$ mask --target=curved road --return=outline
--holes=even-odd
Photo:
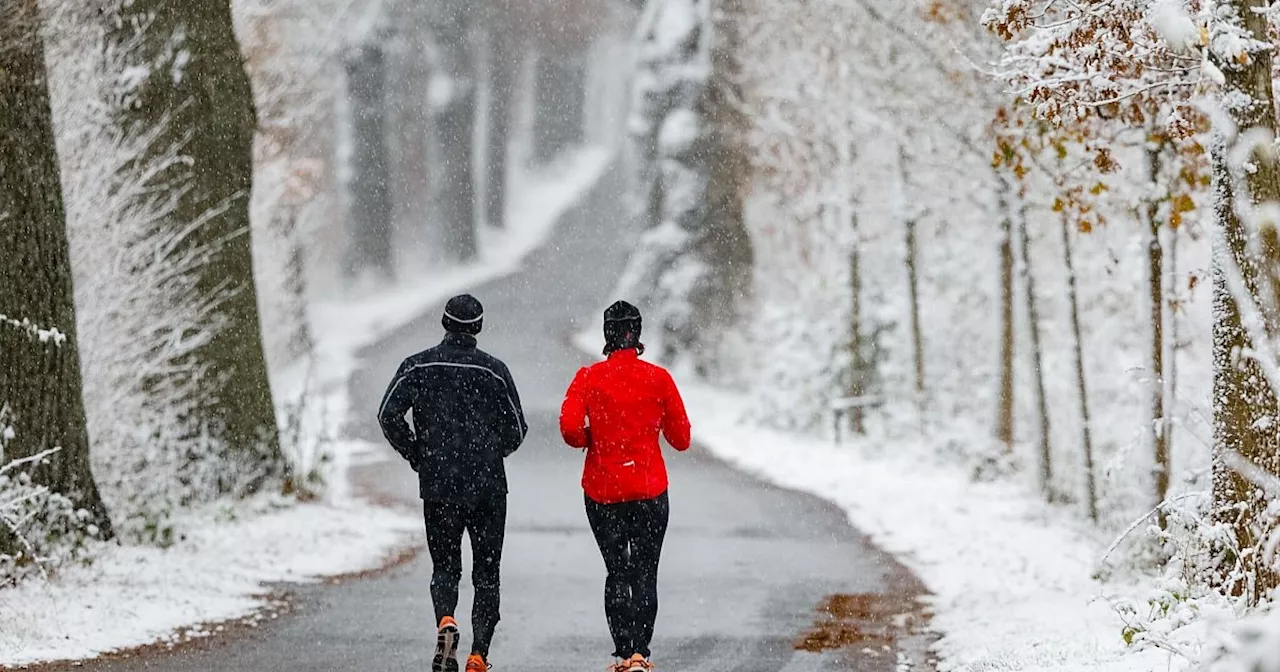
[[[842,628],[813,628],[825,618],[814,609],[831,595],[894,595],[893,605],[918,594],[917,583],[896,562],[868,544],[839,511],[816,498],[768,486],[713,459],[696,447],[687,453],[669,455],[672,519],[661,569],[661,606],[653,660],[662,671],[802,672],[809,670],[895,670],[899,644],[883,609],[854,609],[870,620]],[[508,462],[511,492],[503,571],[503,614],[491,655],[495,669],[533,671],[604,670],[611,649],[602,609],[603,565],[587,526],[578,484],[582,455],[563,446],[555,426],[561,395],[577,368],[590,360],[570,346],[570,335],[612,298],[608,294],[637,233],[624,215],[621,175],[609,172],[579,207],[568,213],[547,245],[532,255],[521,272],[474,290],[487,309],[481,347],[507,361],[519,386],[531,428],[527,442]],[[336,585],[291,587],[297,607],[270,626],[169,653],[86,665],[80,669],[382,671],[427,670],[434,638],[429,592],[430,560],[425,552],[385,573]],[[348,431],[383,444],[373,416],[383,390],[402,358],[437,342],[441,334],[438,308],[363,353],[363,366],[351,382],[355,413]],[[357,484],[379,496],[418,505],[414,473],[387,449],[386,459],[354,470]],[[815,654],[795,648],[807,632],[809,643],[840,643],[847,647]],[[470,611],[469,557],[459,615],[465,634]],[[838,603],[866,606],[861,598]]]

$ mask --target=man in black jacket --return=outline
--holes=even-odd
[[[439,631],[432,672],[457,672],[456,648],[459,630],[454,616],[461,576],[461,543],[464,530],[470,535],[473,554],[473,582],[475,590],[472,618],[475,635],[467,672],[485,672],[490,642],[499,617],[499,569],[505,529],[507,482],[503,461],[521,445],[528,430],[516,388],[506,364],[477,348],[476,336],[482,329],[483,310],[479,301],[468,294],[449,299],[442,320],[446,334],[441,344],[405,359],[388,388],[379,411],[379,422],[389,443],[418,473],[429,551],[433,565],[431,592]],[[412,427],[405,419],[411,411]]]

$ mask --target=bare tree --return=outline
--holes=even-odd
[[[503,228],[505,224],[508,158],[513,118],[516,108],[517,77],[521,71],[525,54],[524,35],[514,24],[509,0],[488,0],[485,20],[487,51],[486,63],[488,99],[485,174],[485,210],[487,223],[496,228]]]
[[[477,104],[477,59],[472,37],[474,11],[467,0],[440,0],[431,4],[430,19],[437,48],[438,62],[434,66],[430,85],[436,159],[430,163],[436,168],[431,178],[438,210],[443,224],[447,251],[458,260],[469,261],[477,256],[476,208],[473,158]]]
[[[1154,498],[1157,505],[1164,501],[1168,494],[1171,470],[1169,436],[1171,428],[1165,393],[1166,382],[1165,361],[1164,305],[1166,298],[1163,263],[1164,251],[1161,241],[1161,221],[1159,217],[1159,203],[1152,198],[1146,205],[1146,217],[1148,228],[1148,279],[1151,331],[1150,351],[1151,371],[1151,431],[1154,484]],[[1146,154],[1149,179],[1154,184],[1158,183],[1160,168],[1160,143],[1147,147]],[[1161,527],[1165,526],[1165,515],[1162,508],[1158,516]]]
[[[1035,286],[1035,279],[1031,261],[1027,215],[1027,207],[1024,202],[1019,209],[1018,222],[1021,252],[1022,272],[1029,329],[1037,414],[1039,423],[1040,463],[1040,477],[1042,489],[1049,500],[1054,500],[1052,455],[1051,446],[1051,430],[1043,368],[1043,355],[1038,304]]]
[[[908,276],[908,283],[913,356],[914,386],[918,404],[923,408],[925,387],[924,347],[922,330],[919,285],[917,238],[918,213],[904,212],[905,260]],[[908,173],[905,147],[900,144],[898,151],[901,197],[903,201],[902,207],[907,208]]]
[[[395,228],[402,233],[420,232],[426,224],[431,206],[429,144],[432,130],[428,91],[431,74],[428,46],[430,35],[430,3],[413,0],[395,0],[388,10],[395,27],[387,54],[386,73],[388,124],[386,140],[390,152],[391,176],[390,195],[392,218]]]
[[[1095,522],[1098,518],[1097,501],[1098,497],[1095,476],[1092,433],[1084,359],[1083,341],[1080,316],[1076,273],[1070,231],[1072,227],[1068,214],[1064,211],[1061,218],[1061,233],[1067,284],[1067,290],[1070,312],[1080,417],[1081,421],[1081,441],[1084,463],[1088,515]]]
[[[1014,446],[1014,371],[1015,351],[1014,302],[1014,270],[1013,225],[1008,196],[1009,186],[1002,178],[999,189],[999,210],[1001,215],[999,252],[1000,258],[1000,321],[1001,335],[1000,358],[1000,375],[996,427],[996,437],[1005,447],[1006,453],[1012,453]]]
[[[348,238],[343,267],[349,277],[373,270],[385,278],[393,278],[392,233],[391,168],[387,148],[385,79],[386,69],[382,38],[372,38],[358,45],[346,56],[346,68],[352,123],[353,150],[351,183],[349,187]]]
[[[11,462],[57,448],[46,460],[29,471],[34,481],[69,499],[75,506],[88,512],[87,522],[98,527],[103,536],[111,536],[112,525],[91,471],[77,342],[74,296],[65,219],[37,0],[0,0],[0,89],[0,249],[5,250],[0,262],[0,407],[6,406],[17,433],[6,443],[0,460]],[[4,527],[0,534],[0,553],[11,554],[19,550],[14,532]]]
[[[849,289],[851,303],[850,307],[849,342],[850,366],[849,385],[847,389],[848,396],[855,399],[862,397],[866,394],[867,363],[864,354],[864,342],[862,318],[862,296],[861,243],[856,212],[850,214],[850,225],[853,239],[849,256]],[[850,408],[850,417],[853,431],[859,434],[864,433],[864,408],[859,403]]]

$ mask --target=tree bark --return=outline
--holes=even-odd
[[[427,46],[430,38],[429,5],[419,0],[400,0],[391,8],[398,28],[387,65],[386,89],[391,103],[387,106],[391,117],[387,146],[391,153],[392,178],[391,207],[394,230],[412,237],[419,237],[426,226],[431,207],[429,145],[432,130],[427,92],[431,74]]]
[[[485,205],[486,219],[491,227],[505,228],[508,161],[512,122],[516,106],[516,79],[521,67],[524,50],[506,15],[500,12],[492,12],[488,22],[488,100],[486,156]]]
[[[1247,62],[1218,63],[1226,79],[1221,98],[1240,138],[1257,144],[1250,148],[1250,167],[1234,171],[1228,156],[1233,152],[1219,136],[1212,152],[1215,186],[1215,220],[1218,225],[1213,262],[1214,298],[1214,415],[1213,488],[1220,519],[1232,524],[1240,550],[1249,552],[1240,558],[1250,581],[1228,587],[1252,603],[1269,594],[1280,580],[1259,549],[1269,525],[1263,514],[1269,498],[1253,496],[1260,489],[1231,465],[1234,454],[1272,475],[1280,474],[1280,434],[1275,430],[1280,404],[1254,355],[1264,344],[1253,344],[1245,328],[1240,301],[1248,298],[1259,313],[1268,339],[1276,334],[1275,310],[1266,281],[1265,260],[1260,258],[1255,237],[1275,228],[1275,221],[1260,221],[1256,232],[1250,232],[1255,222],[1242,222],[1239,212],[1266,218],[1259,206],[1280,203],[1280,168],[1270,147],[1276,132],[1275,103],[1271,80],[1272,62],[1264,0],[1234,0],[1227,5],[1235,11],[1234,19],[1257,44],[1249,50]],[[1238,277],[1242,297],[1233,293],[1229,276]]]
[[[540,53],[536,65],[535,91],[536,105],[534,129],[534,161],[541,165],[547,164],[583,138],[585,123],[584,119],[586,96],[586,66],[583,52],[576,50],[568,50],[558,53]]]
[[[914,371],[915,392],[922,400],[925,390],[925,375],[923,349],[923,338],[920,311],[919,286],[917,262],[917,244],[916,239],[917,223],[914,218],[908,218],[905,225],[906,263],[908,274]]]
[[[1067,274],[1067,288],[1070,312],[1081,424],[1081,442],[1083,454],[1086,486],[1087,509],[1090,519],[1096,522],[1098,518],[1097,494],[1091,424],[1083,349],[1083,342],[1079,306],[1077,282],[1070,232],[1071,224],[1067,216],[1064,212],[1061,219],[1061,232],[1065,266]]]
[[[925,375],[918,273],[917,226],[917,216],[913,214],[905,215],[904,227],[905,235],[905,261],[908,273],[911,330],[912,336],[914,382],[918,405],[923,410],[925,386]],[[907,158],[904,146],[899,145],[898,150],[899,185],[903,208],[907,208],[908,177]]]
[[[184,190],[171,225],[181,229],[204,220],[189,239],[191,246],[208,245],[212,250],[200,272],[199,292],[226,297],[205,328],[224,320],[209,344],[198,351],[194,361],[176,363],[181,370],[204,370],[206,395],[200,402],[201,421],[228,450],[228,465],[235,471],[218,485],[223,492],[241,494],[257,491],[271,480],[287,475],[287,465],[281,451],[264,353],[253,269],[248,200],[252,186],[252,150],[256,120],[250,84],[233,27],[229,0],[133,0],[119,5],[118,16],[108,11],[107,21],[114,42],[135,55],[146,74],[119,109],[120,125],[150,128],[164,124],[165,139],[154,144],[159,152],[176,145],[189,160],[154,177],[156,189]]]
[[[850,370],[848,396],[856,398],[866,395],[866,360],[864,356],[863,331],[861,316],[861,302],[862,286],[860,262],[860,238],[857,215],[853,213],[850,217],[850,223],[853,234],[853,242],[849,256],[850,290],[851,303],[850,312]],[[850,418],[853,431],[858,434],[864,434],[864,409],[860,404],[850,408]]]
[[[999,206],[1002,218],[999,249],[1000,263],[1000,327],[1001,331],[1000,366],[996,428],[996,438],[1004,445],[1006,453],[1011,454],[1014,449],[1014,363],[1015,359],[1014,284],[1013,224],[1008,199],[1008,184],[1001,181],[999,192]]]
[[[16,435],[6,443],[0,460],[11,461],[60,447],[59,451],[30,471],[34,482],[68,498],[78,508],[89,512],[87,523],[97,526],[101,537],[111,537],[112,524],[91,472],[78,349],[73,286],[65,216],[37,4],[36,0],[0,0],[0,250],[4,251],[0,259],[0,408],[8,407]],[[57,329],[66,339],[42,338],[15,323],[27,320],[40,329]],[[8,531],[0,532],[0,553],[14,554],[16,539]]]
[[[353,162],[348,219],[348,237],[344,271],[347,276],[356,276],[372,270],[388,280],[394,276],[392,253],[392,204],[390,194],[391,174],[386,137],[385,61],[381,44],[372,41],[358,47],[347,59],[346,68],[352,120]]]
[[[435,144],[439,159],[432,163],[437,168],[432,178],[440,213],[444,226],[447,251],[456,259],[463,262],[475,259],[478,253],[476,226],[476,207],[473,159],[477,105],[475,52],[471,38],[471,8],[462,0],[440,0],[431,4],[431,21],[438,48],[439,62],[433,73],[432,89]]]
[[[1151,388],[1151,427],[1155,506],[1159,507],[1167,498],[1171,471],[1168,440],[1170,427],[1165,395],[1166,382],[1164,353],[1166,345],[1164,334],[1164,309],[1165,297],[1163,259],[1164,251],[1161,242],[1161,223],[1159,219],[1157,202],[1153,199],[1147,206],[1146,216],[1149,229],[1148,252],[1149,289],[1151,330],[1150,352],[1152,381]],[[1149,176],[1152,186],[1158,185],[1160,150],[1154,147],[1147,150]],[[1159,525],[1164,529],[1166,522],[1166,515],[1162,507],[1158,512]]]
[[[1040,324],[1034,277],[1031,262],[1026,206],[1022,205],[1019,212],[1019,228],[1026,307],[1028,317],[1033,365],[1033,377],[1036,395],[1036,406],[1039,424],[1040,444],[1040,478],[1043,492],[1048,500],[1054,500],[1051,442],[1051,428],[1043,370]]]

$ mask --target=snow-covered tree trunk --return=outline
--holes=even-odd
[[[1084,351],[1075,265],[1070,231],[1072,227],[1068,215],[1063,213],[1061,219],[1061,232],[1072,333],[1072,344],[1081,426],[1081,443],[1084,465],[1088,516],[1094,521],[1098,520],[1098,496],[1095,475],[1093,438],[1089,405],[1089,399],[1084,360]]]
[[[135,59],[126,81],[129,86],[117,111],[121,129],[163,129],[154,151],[164,152],[175,146],[187,160],[174,163],[151,179],[157,189],[176,189],[181,195],[170,221],[165,224],[179,230],[201,223],[181,245],[209,247],[206,261],[193,272],[198,274],[197,290],[205,295],[222,297],[213,318],[226,322],[202,348],[173,368],[204,376],[198,412],[202,422],[228,450],[228,477],[218,483],[222,492],[253,492],[286,475],[287,465],[281,451],[266,366],[255,285],[250,232],[249,203],[253,171],[252,153],[256,118],[251,89],[233,26],[228,0],[211,0],[195,3],[172,0],[132,0],[102,13],[115,48]]]
[[[491,2],[485,23],[487,38],[487,76],[488,101],[485,173],[485,210],[487,223],[496,228],[505,227],[508,160],[514,117],[517,107],[517,80],[522,68],[525,51],[518,28],[512,24],[512,19],[505,2]]]
[[[392,174],[387,143],[386,117],[388,110],[385,85],[386,63],[381,38],[373,38],[357,46],[347,58],[346,67],[352,124],[353,149],[351,178],[349,186],[348,239],[343,264],[344,274],[354,277],[372,271],[387,279],[394,276],[392,232],[393,205],[391,200]]]
[[[432,132],[427,90],[431,74],[427,44],[430,38],[429,3],[413,0],[398,0],[388,9],[396,27],[388,57],[386,77],[388,99],[389,131],[387,140],[393,173],[390,198],[394,228],[401,233],[413,237],[421,236],[430,208],[430,186],[429,139]]]
[[[583,139],[585,130],[586,78],[587,71],[585,59],[588,52],[583,48],[562,48],[558,50],[539,53],[535,67],[535,87],[536,109],[533,133],[533,159],[540,164],[546,164]]]
[[[1151,335],[1150,347],[1151,391],[1150,409],[1151,414],[1152,466],[1155,505],[1162,503],[1168,495],[1171,470],[1169,447],[1170,424],[1165,393],[1166,381],[1164,352],[1166,347],[1164,331],[1164,307],[1165,299],[1163,259],[1164,251],[1161,241],[1161,224],[1158,205],[1155,199],[1151,198],[1146,205],[1146,217],[1148,228],[1147,256]],[[1146,150],[1148,171],[1153,187],[1157,186],[1160,155],[1158,147],[1150,147]],[[1159,514],[1160,525],[1164,528],[1165,516],[1163,509]]]
[[[478,255],[476,205],[473,156],[477,108],[477,57],[472,33],[474,9],[467,0],[438,0],[431,3],[430,19],[436,43],[438,62],[433,69],[429,92],[431,100],[436,158],[431,163],[435,170],[430,178],[443,227],[447,252],[456,259],[469,262]]]
[[[1040,481],[1045,496],[1051,501],[1055,499],[1051,443],[1051,428],[1043,366],[1043,355],[1040,320],[1034,273],[1031,261],[1027,215],[1025,204],[1019,208],[1018,224],[1021,253],[1021,270],[1029,329],[1035,399],[1039,433]]]
[[[102,535],[111,536],[111,522],[91,471],[81,378],[70,257],[37,0],[1,0],[0,5],[0,141],[0,293],[0,405],[16,433],[1,440],[0,465],[57,448],[57,452],[29,470],[33,480],[70,499],[74,506],[87,512],[87,524],[96,525]],[[21,551],[16,532],[0,524],[0,554],[12,555]]]
[[[862,317],[862,297],[861,242],[858,230],[858,221],[856,213],[850,215],[850,223],[853,234],[853,241],[849,255],[849,281],[850,303],[849,345],[850,367],[849,384],[846,391],[848,396],[852,398],[864,397],[867,389],[867,359],[864,355],[864,343]],[[861,435],[865,430],[864,416],[865,412],[861,405],[856,405],[850,408],[850,419],[853,431]]]
[[[912,339],[914,383],[914,389],[919,407],[924,409],[925,381],[924,342],[920,300],[917,233],[918,225],[918,213],[904,213],[903,227],[904,233],[905,263],[907,272],[911,335]],[[908,200],[908,171],[905,147],[899,144],[898,154],[899,183],[901,207],[906,209]]]
[[[749,291],[753,253],[744,222],[743,201],[750,177],[750,163],[744,138],[749,123],[742,113],[737,56],[740,0],[654,0],[638,33],[641,60],[631,124],[644,165],[641,170],[649,225],[623,276],[618,293],[644,305],[660,328],[660,354],[666,361],[688,355],[702,372],[711,373],[723,331],[737,319],[738,307]]]
[[[1004,446],[1006,452],[1012,453],[1014,446],[1014,369],[1016,344],[1014,318],[1014,269],[1013,224],[1008,195],[1009,185],[1001,179],[999,190],[999,208],[1001,219],[999,245],[1000,269],[999,279],[1000,285],[1000,371],[996,425],[996,437]]]
[[[1275,361],[1258,362],[1272,348],[1263,341],[1276,336],[1276,316],[1258,237],[1277,226],[1273,210],[1280,202],[1280,165],[1274,155],[1276,123],[1272,76],[1272,53],[1264,0],[1234,0],[1218,10],[1224,14],[1210,41],[1224,78],[1221,101],[1235,126],[1235,142],[1229,147],[1221,130],[1212,152],[1215,189],[1214,214],[1217,226],[1213,268],[1214,294],[1214,395],[1213,490],[1221,519],[1232,524],[1239,550],[1248,551],[1239,558],[1248,581],[1229,587],[1253,602],[1268,595],[1280,579],[1260,546],[1269,523],[1263,517],[1267,499],[1255,496],[1261,487],[1239,471],[1234,455],[1273,475],[1280,474],[1280,434],[1277,430],[1277,391],[1269,382],[1264,367],[1275,367]],[[1221,44],[1243,44],[1236,50]]]

